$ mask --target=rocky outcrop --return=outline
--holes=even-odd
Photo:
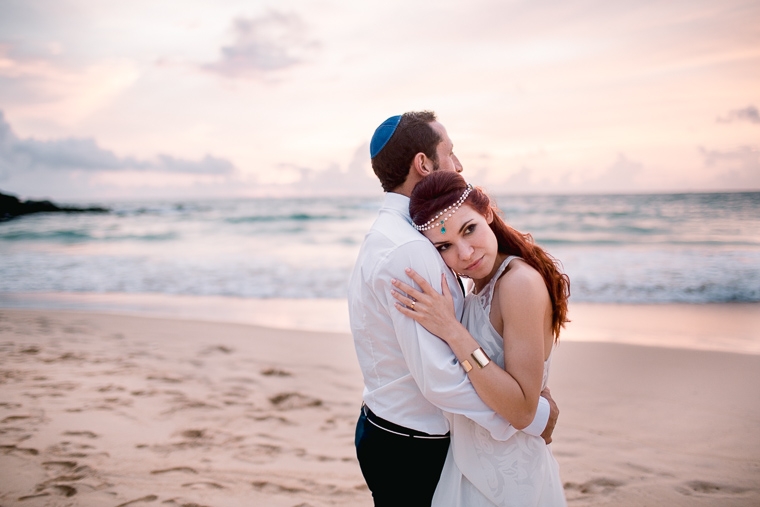
[[[0,193],[0,221],[8,220],[23,215],[35,213],[46,212],[81,213],[86,212],[103,213],[111,211],[107,208],[95,207],[86,208],[68,207],[61,207],[49,201],[30,201],[32,200],[20,201],[16,196]]]

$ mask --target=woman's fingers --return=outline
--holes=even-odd
[[[414,307],[413,303],[416,303],[416,301],[396,290],[392,290],[391,293],[393,297],[406,306],[412,308]]]
[[[405,271],[407,275],[419,285],[421,291],[395,278],[391,280],[392,283],[395,287],[404,292],[414,299],[418,299],[424,295],[428,295],[433,296],[438,295],[437,291],[427,282],[427,280],[411,268],[407,268]]]
[[[421,317],[417,312],[406,307],[402,304],[397,302],[395,305],[396,309],[403,314],[415,320],[415,321],[419,321]]]
[[[450,291],[447,283],[445,273],[442,273],[441,282],[442,294],[444,297],[448,297],[450,295]]]
[[[391,282],[398,290],[402,291],[414,299],[418,299],[424,295],[424,292],[419,291],[413,287],[397,279],[392,279]]]
[[[407,268],[405,271],[420,287],[424,293],[428,294],[432,292],[433,290],[431,286],[424,277],[423,277],[411,268]]]

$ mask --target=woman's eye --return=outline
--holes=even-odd
[[[475,231],[476,225],[474,224],[472,224],[465,229],[465,234],[469,234]]]
[[[449,246],[448,244],[444,244],[436,247],[439,252],[443,252],[449,248]]]

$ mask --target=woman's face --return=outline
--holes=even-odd
[[[434,228],[424,231],[424,235],[431,241],[440,253],[446,264],[457,273],[471,278],[476,281],[483,280],[488,281],[498,267],[498,245],[496,237],[488,224],[493,220],[493,214],[489,209],[488,216],[483,216],[468,204],[464,204],[442,225],[438,222]]]

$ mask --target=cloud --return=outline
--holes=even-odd
[[[616,160],[609,166],[601,171],[561,170],[549,171],[536,169],[523,165],[518,171],[513,173],[496,187],[500,193],[533,193],[602,192],[624,192],[638,190],[643,188],[640,181],[644,172],[642,164],[630,159],[620,152]]]
[[[594,178],[586,180],[583,184],[584,187],[594,190],[610,190],[631,189],[637,187],[637,177],[642,171],[642,164],[628,159],[624,154],[620,153],[616,161],[600,175]]]
[[[751,123],[760,124],[760,113],[756,107],[751,105],[745,108],[733,110],[728,113],[727,117],[718,117],[716,121],[719,123],[732,123],[736,121],[747,121]]]
[[[320,170],[304,167],[300,167],[290,164],[280,164],[279,168],[283,170],[294,171],[299,174],[299,181],[290,184],[291,192],[307,195],[377,195],[382,191],[379,181],[372,172],[369,154],[369,143],[364,143],[356,149],[351,160],[348,165],[347,170],[343,171],[338,164],[332,164],[328,168]]]
[[[742,146],[734,150],[725,151],[700,149],[707,167],[714,167],[720,170],[713,183],[721,188],[732,189],[755,190],[760,189],[760,150],[756,147]]]
[[[712,166],[721,165],[725,163],[738,164],[742,166],[755,166],[760,160],[760,153],[757,148],[747,146],[743,146],[733,150],[728,151],[708,150],[700,147],[700,151],[704,157],[706,166]]]
[[[298,15],[272,11],[255,18],[237,18],[233,22],[234,41],[232,45],[222,47],[219,61],[202,66],[206,70],[215,72],[229,78],[258,77],[266,73],[290,67],[305,61],[309,55],[318,45],[317,41],[308,40],[305,35],[306,31],[305,24]]]
[[[111,151],[100,147],[94,139],[70,138],[43,141],[32,138],[21,139],[14,132],[0,110],[0,179],[7,177],[12,173],[32,170],[55,171],[135,171],[200,175],[231,175],[235,170],[234,165],[228,160],[207,155],[200,160],[195,161],[177,158],[170,155],[158,154],[154,160],[143,160],[132,157],[120,157]]]

